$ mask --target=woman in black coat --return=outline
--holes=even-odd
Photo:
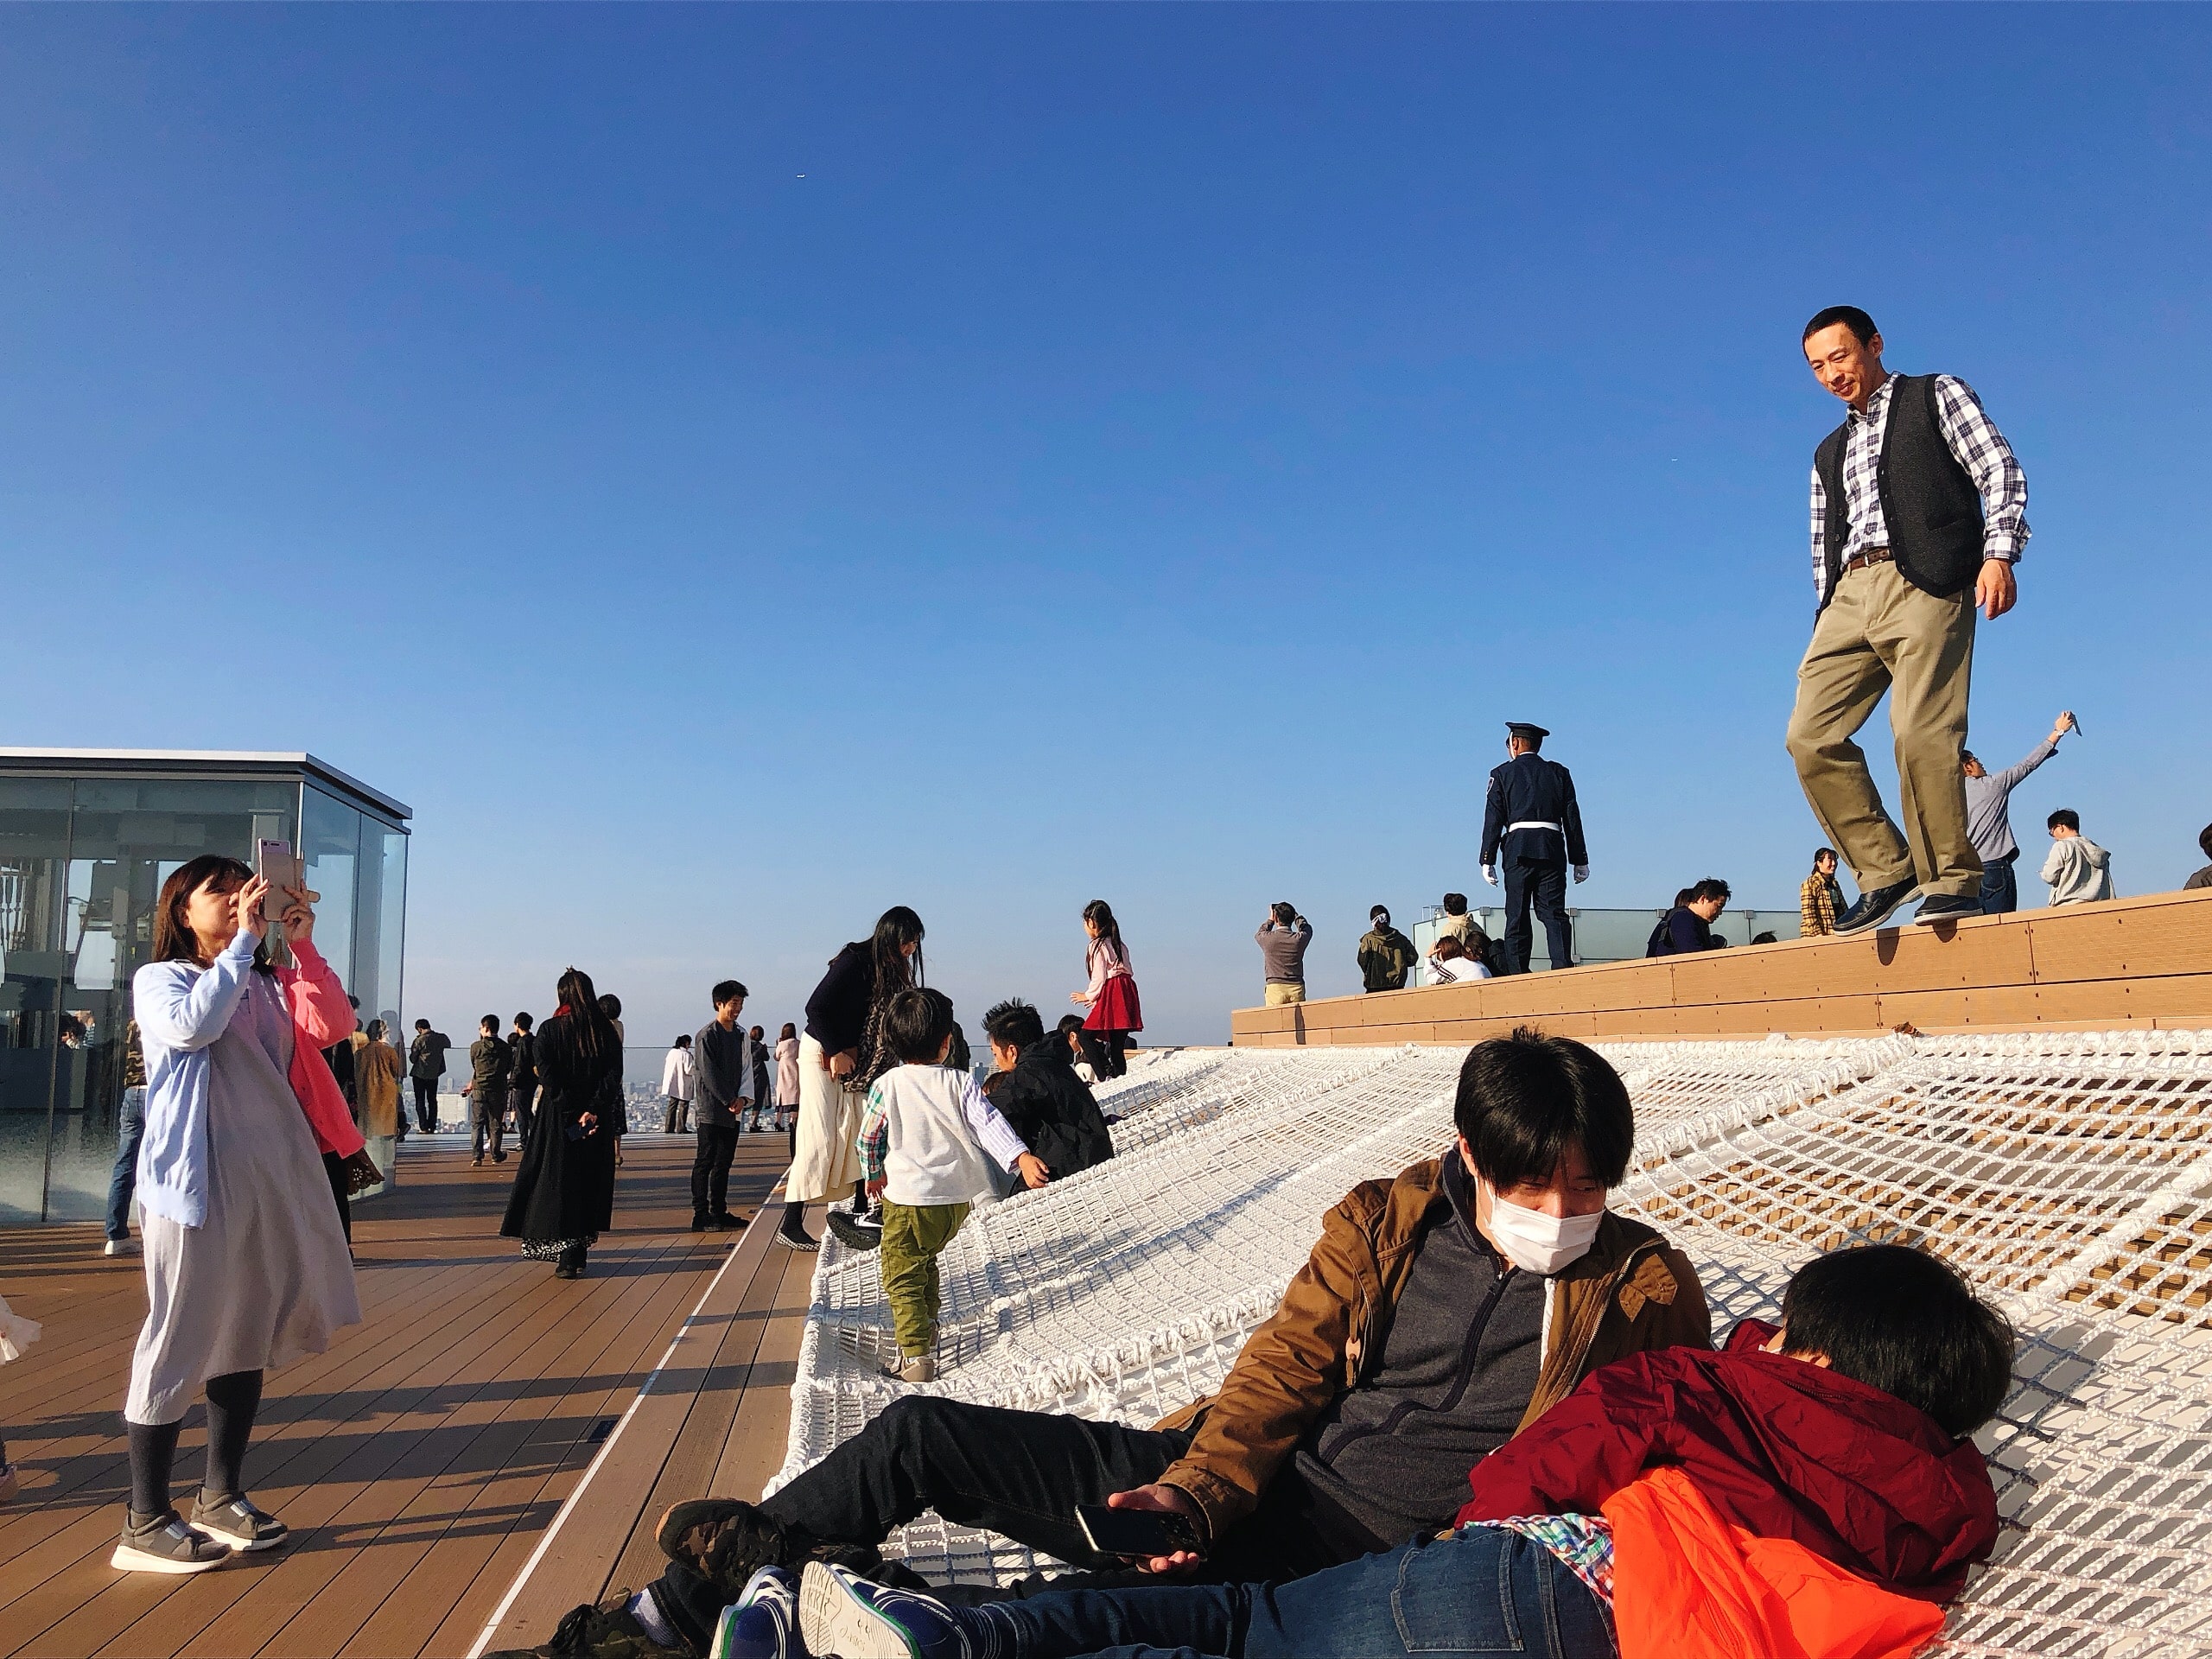
[[[611,1222],[616,1147],[612,1125],[602,1119],[602,1103],[609,1081],[620,1076],[623,1059],[620,1036],[602,1012],[588,976],[571,967],[558,982],[559,1011],[540,1025],[536,1034],[535,1062],[541,1094],[500,1233],[522,1240],[524,1256],[556,1262],[556,1277],[582,1278],[588,1250]]]

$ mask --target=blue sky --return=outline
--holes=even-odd
[[[459,1033],[484,1008],[542,1007],[571,959],[626,996],[635,1042],[698,1024],[713,978],[747,979],[762,1020],[793,1020],[823,960],[892,902],[921,910],[934,974],[968,1014],[1014,991],[1057,1010],[1081,980],[1081,903],[1103,895],[1122,914],[1158,1040],[1217,1040],[1259,988],[1251,932],[1267,900],[1289,896],[1315,918],[1314,991],[1349,991],[1366,907],[1476,892],[1482,784],[1508,717],[1541,720],[1579,780],[1596,871],[1580,901],[1642,906],[1716,873],[1747,903],[1788,903],[1816,835],[1780,743],[1811,603],[1803,515],[1809,450],[1838,416],[1796,351],[1803,318],[1837,301],[1875,314],[1896,368],[1967,377],[2023,456],[2035,530],[2018,611],[1980,636],[1972,741],[2009,762],[2070,704],[2088,731],[2015,798],[2016,825],[2074,804],[2127,893],[2179,884],[2211,809],[2202,505],[2212,194],[2212,15],[2199,8],[22,8],[0,37],[0,565],[10,572],[0,724],[10,743],[309,749],[416,807],[407,1007]]]

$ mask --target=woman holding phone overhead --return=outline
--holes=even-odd
[[[602,1008],[589,976],[571,966],[557,982],[558,1010],[536,1029],[535,1059],[541,1094],[501,1230],[503,1236],[521,1239],[525,1257],[554,1262],[556,1278],[582,1278],[588,1249],[612,1221],[616,1125],[604,1117],[604,1101],[610,1081],[620,1077],[623,1061],[621,1037]]]
[[[134,1352],[125,1413],[131,1492],[116,1567],[188,1574],[218,1566],[234,1551],[260,1551],[283,1542],[287,1529],[247,1497],[242,1464],[268,1370],[326,1349],[334,1332],[361,1319],[353,1268],[320,1154],[335,1153],[355,1186],[379,1179],[321,1050],[350,1033],[354,1017],[340,983],[313,945],[314,912],[302,887],[284,888],[277,923],[297,965],[272,967],[264,936],[270,886],[236,859],[209,855],[188,861],[164,881],[156,906],[151,961],[133,976],[133,998],[147,1071],[145,1129],[137,1171],[149,1308]],[[188,1525],[170,1505],[170,1468],[191,1395],[205,1387],[209,1446],[200,1491]]]

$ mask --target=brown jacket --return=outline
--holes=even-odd
[[[1290,1282],[1278,1311],[1249,1338],[1217,1394],[1174,1414],[1156,1426],[1164,1429],[1197,1428],[1189,1450],[1159,1478],[1194,1499],[1215,1537],[1245,1516],[1311,1424],[1339,1393],[1357,1384],[1380,1357],[1395,1307],[1427,1229],[1451,1211],[1438,1159],[1409,1166],[1393,1180],[1364,1182],[1330,1211],[1307,1262]],[[1593,1369],[1629,1354],[1678,1344],[1711,1345],[1710,1317],[1701,1287],[1688,1259],[1651,1228],[1607,1211],[1590,1252],[1556,1277],[1538,1382],[1519,1427],[1524,1430]]]

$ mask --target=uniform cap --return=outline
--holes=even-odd
[[[1547,729],[1529,722],[1509,721],[1506,726],[1510,735],[1533,741],[1541,741],[1550,734]]]

